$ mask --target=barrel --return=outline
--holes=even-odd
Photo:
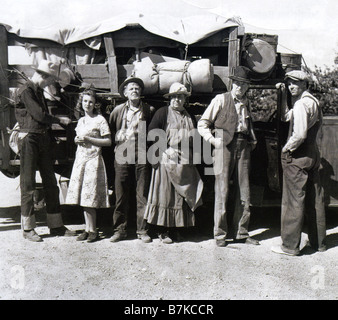
[[[263,40],[259,39],[254,39],[249,41],[245,45],[245,49],[242,56],[242,64],[250,69],[250,77],[253,81],[258,80],[256,81],[262,80],[268,78],[274,69],[276,62],[276,51],[274,47],[267,42]]]

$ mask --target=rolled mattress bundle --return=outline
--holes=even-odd
[[[143,61],[137,62],[139,61],[134,62],[134,76],[142,79],[145,85],[144,94],[161,94],[168,93],[170,86],[173,82],[179,82],[185,85],[189,91],[194,92],[209,93],[213,91],[213,80],[214,76],[213,69],[209,59],[200,59],[192,62],[183,60],[178,60],[163,62],[156,64]]]

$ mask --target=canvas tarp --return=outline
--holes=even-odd
[[[5,25],[7,31],[24,38],[47,39],[65,45],[87,39],[118,30],[130,25],[139,25],[148,31],[157,35],[178,41],[185,44],[191,44],[201,40],[224,28],[242,25],[240,17],[231,17],[227,18],[211,13],[204,9],[183,0],[98,0],[94,1],[82,0],[34,0],[30,1],[22,0],[2,0],[2,6],[0,14],[0,24]]]

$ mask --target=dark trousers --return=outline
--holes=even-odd
[[[32,229],[35,227],[34,206],[34,194],[36,183],[36,171],[39,170],[45,195],[46,209],[48,215],[56,214],[60,215],[60,211],[59,190],[55,176],[52,159],[51,160],[50,139],[49,134],[37,134],[29,133],[19,142],[20,150],[20,177],[21,199],[21,212],[23,224],[23,229]],[[60,220],[51,218],[53,220]]]
[[[282,154],[283,180],[282,211],[281,216],[281,227],[282,247],[284,251],[289,253],[298,254],[301,238],[302,227],[305,219],[307,220],[308,228],[308,235],[311,246],[317,249],[324,245],[324,241],[326,233],[324,198],[323,189],[320,184],[319,167],[320,158],[318,153],[314,152],[301,156],[293,157]]]
[[[219,158],[215,153],[215,165],[218,166],[220,174],[215,174],[215,198],[214,221],[214,239],[225,239],[228,233],[228,224],[227,220],[228,212],[228,203],[230,187],[230,179],[233,177],[237,205],[235,207],[234,214],[232,220],[232,233],[234,238],[239,239],[243,239],[249,237],[248,230],[250,215],[250,190],[249,181],[250,159],[251,146],[246,139],[239,138],[235,136],[231,143],[227,146],[223,146],[223,150],[218,150],[215,152],[223,152]]]
[[[147,202],[150,180],[150,166],[147,164],[119,164],[115,161],[114,168],[115,166],[115,188],[116,204],[113,216],[114,231],[126,234],[127,231],[128,217],[130,209],[130,205],[133,199],[131,199],[131,188],[136,182],[136,222],[137,234],[145,234],[147,224],[144,215]]]

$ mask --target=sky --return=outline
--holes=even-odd
[[[263,33],[278,35],[278,52],[289,53],[301,53],[307,66],[313,69],[315,65],[322,67],[334,65],[334,60],[338,53],[338,43],[337,28],[338,0],[332,0],[182,0],[188,4],[191,4],[210,12],[226,17],[239,16],[244,24],[246,32]],[[62,4],[62,0],[52,2],[53,6],[47,5],[47,0],[0,0],[3,18],[7,11],[10,19],[15,19],[16,15],[20,14],[24,16],[28,11],[26,6],[33,7],[41,12],[41,18],[48,22],[49,17],[53,12],[66,9],[74,12],[73,21],[81,21],[81,17],[87,12],[93,9],[93,5],[114,5],[114,0],[68,0]],[[153,4],[158,1],[163,2],[163,7],[172,5],[174,0],[153,0]],[[130,0],[126,2],[130,9],[134,0]],[[141,6],[142,0],[138,0],[134,5]]]
[[[278,52],[289,53],[301,53],[307,65],[312,69],[316,65],[320,67],[333,66],[335,57],[338,55],[338,0],[185,0],[188,2],[205,8],[211,12],[228,16],[240,16],[247,32],[274,34],[278,35]]]

